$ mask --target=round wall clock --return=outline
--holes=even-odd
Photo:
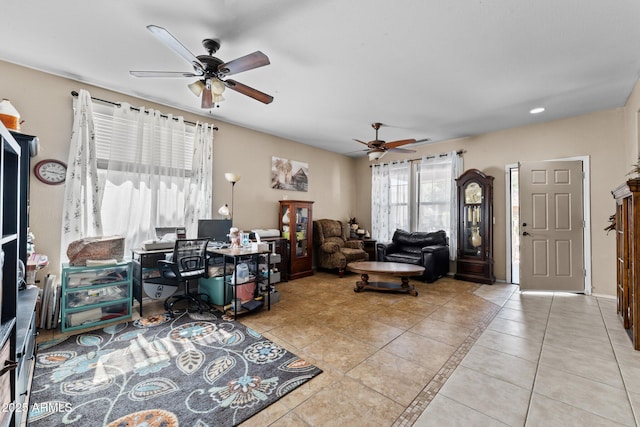
[[[66,178],[67,165],[61,161],[53,159],[46,159],[37,163],[34,167],[34,173],[37,179],[46,184],[55,185],[63,183]]]

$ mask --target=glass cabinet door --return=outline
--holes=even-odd
[[[296,257],[302,257],[308,255],[308,241],[307,237],[308,229],[307,229],[309,213],[309,209],[305,207],[296,207],[296,250]]]
[[[281,236],[285,239],[289,241],[288,250],[289,259],[287,263],[289,267],[289,279],[292,280],[303,277],[309,276],[313,274],[313,247],[312,218],[312,207],[313,201],[289,200],[280,200],[280,216],[279,221]]]

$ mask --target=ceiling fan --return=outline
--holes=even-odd
[[[193,68],[193,72],[151,71],[130,71],[131,76],[140,77],[181,78],[198,77],[196,81],[188,85],[189,89],[197,96],[201,96],[201,108],[211,108],[224,99],[222,93],[228,88],[266,104],[273,102],[273,97],[258,90],[226,77],[235,74],[270,64],[269,58],[261,52],[257,51],[228,62],[223,61],[213,56],[220,47],[220,41],[216,39],[203,39],[202,44],[209,54],[196,56],[192,53],[177,39],[164,28],[154,25],[148,25],[147,29],[165,45],[187,61]]]
[[[383,124],[376,122],[371,125],[375,130],[375,139],[371,141],[366,142],[356,139],[353,140],[365,145],[369,148],[366,150],[370,160],[377,160],[384,156],[388,151],[395,152],[413,153],[415,150],[399,148],[401,146],[418,142],[428,141],[428,139],[417,140],[415,139],[408,139],[385,142],[384,140],[380,140],[378,136],[378,131]]]

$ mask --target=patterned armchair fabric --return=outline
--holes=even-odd
[[[329,219],[322,219],[313,221],[314,237],[314,244],[316,245],[317,263],[318,268],[334,270],[337,269],[340,277],[343,276],[346,265],[351,262],[362,261],[367,261],[369,257],[367,252],[365,251],[363,242],[358,240],[347,240],[348,231],[346,225],[340,221]]]

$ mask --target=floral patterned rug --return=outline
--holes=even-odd
[[[323,371],[238,322],[224,320],[219,315],[207,313],[202,315],[183,313],[173,319],[166,315],[152,316],[69,337],[65,341],[39,345],[30,398],[29,425],[34,427],[55,425],[127,427],[140,426],[196,426],[200,427],[237,425]]]

